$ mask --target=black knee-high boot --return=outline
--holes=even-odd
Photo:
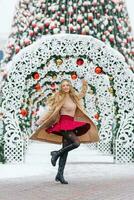
[[[65,153],[63,152],[68,152],[74,149],[79,147],[80,143],[78,142],[73,142],[73,143],[57,151],[52,151],[51,154],[52,158],[51,156],[51,162],[54,167],[56,164],[56,162],[60,155],[61,156]]]
[[[65,152],[61,157],[60,155],[59,162],[58,172],[55,178],[55,179],[58,183],[59,180],[62,184],[67,184],[69,183],[65,180],[63,175],[66,162],[68,154],[68,152]]]

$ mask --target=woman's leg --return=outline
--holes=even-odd
[[[65,147],[64,147],[61,149],[60,150],[51,152],[52,157],[51,160],[52,165],[55,166],[56,164],[56,162],[59,156],[61,156],[66,152],[68,152],[74,149],[79,147],[80,143],[79,139],[75,134],[74,132],[70,131],[65,131],[63,132],[62,133],[63,137],[69,142],[71,142],[71,144],[70,144]]]
[[[63,175],[66,162],[68,154],[68,152],[65,152],[64,154],[60,156],[59,161],[59,163],[58,172],[55,178],[56,181],[59,181],[63,184],[67,184],[69,183],[65,180]],[[62,140],[63,144],[63,148],[69,145],[69,142],[65,139],[64,135]]]

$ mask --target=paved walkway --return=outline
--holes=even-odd
[[[69,162],[66,167],[65,176],[69,183],[68,185],[63,185],[54,181],[55,174],[57,169],[53,167],[53,173],[49,174],[48,170],[48,174],[44,175],[20,178],[2,179],[0,182],[0,200],[71,200],[130,200],[134,200],[134,165],[120,165],[100,163],[73,162],[73,163]]]

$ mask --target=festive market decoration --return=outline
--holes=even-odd
[[[49,36],[41,39],[40,41],[36,42],[16,56],[12,63],[13,66],[8,79],[3,90],[2,108],[5,115],[4,121],[5,127],[4,137],[5,137],[6,159],[10,162],[14,159],[23,161],[24,155],[21,153],[25,143],[23,138],[28,137],[36,130],[35,121],[38,117],[38,113],[35,117],[31,113],[38,108],[40,104],[45,106],[45,98],[32,87],[36,85],[35,84],[32,74],[38,70],[40,77],[38,81],[42,87],[42,92],[46,97],[52,94],[55,90],[52,91],[51,84],[56,83],[56,88],[63,78],[68,78],[79,92],[80,91],[81,85],[81,80],[83,77],[87,80],[90,87],[85,98],[84,103],[90,117],[95,120],[98,126],[99,126],[101,142],[108,143],[114,138],[114,142],[118,141],[119,144],[125,148],[127,147],[132,148],[133,116],[132,110],[133,102],[133,89],[132,91],[133,84],[132,73],[124,61],[124,58],[119,54],[108,46],[106,46],[95,38],[88,36],[83,37],[79,35],[68,35]],[[56,55],[61,55],[64,62],[64,65],[60,68],[54,67]],[[84,55],[80,57],[84,60],[84,67],[76,67],[74,64],[80,55]],[[106,73],[102,73],[101,76],[95,73],[95,69],[98,64],[98,59],[101,66]],[[19,112],[20,106],[28,111],[27,117],[21,117]],[[113,87],[116,92],[116,99],[110,93],[109,95],[108,88]],[[128,162],[133,162],[133,157],[127,153],[128,157]],[[9,154],[9,150],[12,145],[16,151]],[[97,120],[93,117],[98,113],[102,117]],[[28,104],[29,98],[33,99],[33,103],[30,107]],[[74,73],[77,75],[77,79],[72,79],[71,74]],[[113,106],[115,107],[117,118],[114,117]],[[56,81],[53,82],[52,76],[57,75]],[[90,95],[90,89],[96,92],[92,95]],[[109,81],[109,77],[113,77],[112,81]],[[114,152],[118,152],[118,149],[114,149]],[[48,47],[48,51],[43,47]],[[88,60],[92,60],[90,64]],[[22,102],[24,98],[26,102]],[[16,156],[15,152],[19,152]],[[123,156],[119,159],[123,160]],[[11,126],[13,131],[11,133]],[[16,150],[18,147],[20,150]],[[57,51],[55,56],[56,49]]]

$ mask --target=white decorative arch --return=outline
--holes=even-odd
[[[103,125],[100,130],[102,130],[103,139],[106,140],[111,139],[112,133],[112,128],[110,131],[111,120],[113,120],[113,114],[110,114],[113,104],[113,97],[108,96],[105,88],[108,88],[108,81],[106,81],[106,76],[100,75],[92,75],[91,72],[94,68],[97,65],[101,66],[106,75],[114,76],[114,88],[116,92],[116,98],[114,99],[118,105],[118,116],[116,116],[119,126],[115,135],[115,140],[118,141],[119,147],[123,146],[123,148],[132,148],[134,132],[133,133],[134,123],[134,86],[133,75],[126,64],[122,55],[102,42],[90,36],[85,36],[69,34],[60,35],[45,36],[38,40],[38,41],[22,50],[19,54],[14,57],[13,61],[9,63],[10,67],[10,72],[8,76],[8,79],[3,89],[3,96],[2,109],[5,115],[4,120],[5,127],[4,134],[6,144],[5,145],[5,155],[8,161],[11,162],[15,154],[16,150],[14,150],[12,157],[11,155],[10,149],[18,146],[19,150],[18,156],[18,160],[23,160],[24,154],[24,148],[25,144],[24,141],[30,133],[29,134],[29,130],[26,129],[22,132],[19,125],[18,114],[23,98],[23,92],[25,88],[25,84],[27,76],[36,71],[36,69],[40,67],[41,62],[46,63],[50,57],[55,55],[63,57],[68,56],[72,57],[86,56],[87,60],[92,60],[93,65],[85,65],[85,67],[79,69],[74,66],[68,65],[66,66],[66,70],[77,70],[81,77],[84,73],[86,80],[87,78],[89,85],[92,80],[92,84],[97,88],[96,91],[97,98],[99,98],[99,104],[101,109]],[[107,112],[109,118],[109,127],[103,119],[105,116],[105,112]],[[130,158],[131,159],[127,161],[133,161],[132,149]],[[59,71],[59,69],[53,66],[53,70]],[[79,89],[80,84],[75,83],[78,89]],[[114,153],[118,161],[116,149]],[[46,65],[45,72],[49,70]],[[33,84],[31,80],[28,85]],[[107,136],[108,130],[110,133],[108,137]],[[92,100],[92,106],[94,103]],[[32,134],[32,128],[31,131]]]

